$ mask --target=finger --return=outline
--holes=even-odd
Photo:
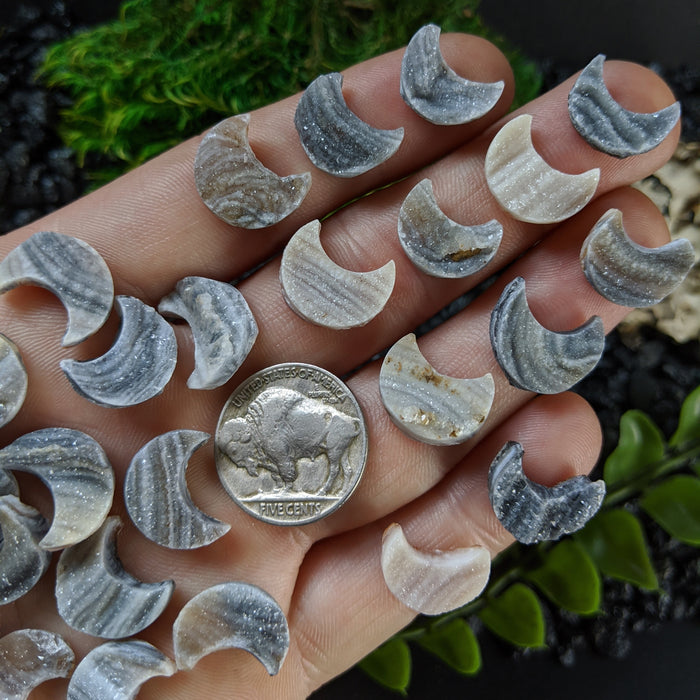
[[[488,190],[483,169],[483,159],[497,124],[486,133],[424,170],[341,211],[323,223],[321,241],[329,257],[345,269],[366,271],[379,268],[391,259],[396,262],[396,285],[385,309],[367,325],[342,332],[312,325],[297,316],[285,304],[279,280],[279,260],[275,260],[239,286],[263,328],[247,369],[259,369],[281,355],[322,365],[335,373],[344,374],[431,316],[455,298],[516,258],[556,227],[525,223],[514,219],[503,211]],[[405,196],[417,182],[426,177],[432,178],[437,199],[451,218],[465,223],[484,223],[496,217],[504,226],[503,241],[494,259],[481,271],[462,280],[448,280],[431,277],[420,272],[403,253],[397,234],[398,212]],[[662,164],[672,152],[677,134],[668,138],[659,148],[645,155],[621,161],[593,150],[582,140],[571,124],[566,111],[568,82],[527,106],[527,112],[533,115],[539,137],[547,133],[541,148],[554,167],[576,172],[601,167],[601,177],[597,197],[644,177]],[[616,64],[612,82],[643,83],[649,88],[647,110],[669,102],[671,95],[656,74],[633,64]]]
[[[349,386],[360,402],[369,431],[370,451],[364,477],[348,502],[335,515],[300,529],[310,541],[352,528],[392,511],[432,487],[472,446],[528,399],[529,393],[511,387],[495,361],[489,338],[489,317],[504,285],[518,274],[526,279],[528,300],[536,318],[549,329],[561,332],[578,326],[593,315],[601,316],[607,329],[614,327],[629,310],[606,301],[591,288],[580,269],[579,254],[582,241],[598,217],[612,206],[621,209],[629,234],[642,245],[661,245],[669,236],[662,215],[645,196],[633,189],[622,189],[598,199],[587,210],[563,224],[509,270],[465,310],[419,340],[420,350],[439,373],[456,377],[479,377],[492,372],[496,387],[495,400],[487,420],[472,441],[452,447],[432,446],[410,439],[393,424],[381,401],[378,384],[379,361],[349,379]],[[71,425],[81,425],[105,447],[120,479],[134,453],[155,434],[182,426],[212,433],[229,390],[225,387],[213,392],[193,392],[186,388],[184,372],[174,379],[164,395],[131,410],[128,422],[118,431],[120,412],[93,407],[88,401],[73,398],[70,386],[58,389],[60,377],[50,382],[33,382],[30,386],[32,420],[50,420],[51,407],[72,401]],[[223,491],[214,469],[211,446],[196,456],[190,470],[194,502],[210,505],[209,512],[219,519],[260,536],[260,525],[237,508]],[[269,364],[277,360],[318,360],[317,356],[283,355],[284,349],[264,360]],[[20,431],[29,427],[19,416],[7,428]],[[339,364],[344,360],[324,356],[323,362]],[[411,473],[411,479],[402,478],[405,472]],[[350,346],[339,352],[351,352]]]
[[[311,170],[313,182],[310,193],[296,212],[278,225],[264,230],[246,231],[229,226],[213,215],[202,202],[194,188],[193,161],[200,138],[194,138],[76,203],[22,230],[11,242],[0,242],[0,255],[7,244],[40,229],[54,230],[86,240],[104,256],[113,272],[119,292],[133,294],[153,304],[183,276],[195,274],[226,280],[232,279],[272,254],[298,227],[312,219],[322,217],[353,198],[422,167],[477,134],[506,111],[513,95],[513,77],[506,59],[492,44],[478,37],[456,34],[443,36],[441,45],[447,61],[476,81],[505,80],[506,86],[497,105],[488,115],[468,125],[448,129],[437,127],[420,118],[402,100],[398,89],[402,51],[395,51],[345,70],[344,93],[349,106],[361,118],[379,128],[405,127],[405,135],[399,151],[387,162],[360,177],[348,179],[331,176],[313,167],[302,149],[293,121],[299,94],[253,113],[249,133],[252,148],[264,165],[281,175]]]
[[[297,643],[295,655],[308,679],[308,691],[313,690],[355,663],[390,636],[405,626],[416,615],[391,595],[384,582],[380,564],[381,541],[384,529],[394,521],[401,524],[411,545],[422,551],[446,550],[478,544],[488,548],[493,556],[513,541],[495,518],[487,495],[487,473],[489,464],[506,441],[517,440],[524,446],[524,469],[533,480],[550,484],[590,470],[594,466],[600,441],[600,432],[596,416],[583,400],[571,393],[556,396],[536,398],[495,431],[430,492],[382,520],[318,543],[309,553],[301,570],[289,618]]]
[[[601,317],[607,330],[611,329],[630,311],[604,299],[589,285],[581,269],[579,253],[583,240],[598,217],[613,206],[621,209],[631,236],[641,244],[650,246],[662,244],[668,239],[668,231],[661,214],[645,196],[633,189],[621,189],[600,198],[585,211],[563,224],[515,264],[464,310],[419,339],[419,348],[429,362],[439,373],[455,377],[479,377],[491,372],[495,383],[495,398],[489,415],[477,434],[468,442],[450,447],[427,445],[405,435],[391,420],[383,406],[379,392],[379,360],[354,376],[347,382],[363,407],[371,440],[371,448],[364,476],[351,498],[337,513],[308,527],[314,539],[320,539],[378,518],[412,500],[433,486],[480,441],[531,397],[530,393],[511,386],[495,359],[489,336],[490,314],[504,286],[517,275],[525,278],[528,301],[537,320],[552,331],[565,331],[577,327],[595,314]]]
[[[339,333],[313,326],[298,318],[283,301],[278,279],[277,263],[270,264],[240,286],[262,328],[249,362],[240,370],[239,376],[280,361],[291,359],[319,364],[342,375],[437,311],[454,297],[520,253],[550,229],[505,218],[483,183],[482,157],[489,139],[482,137],[423,173],[435,178],[438,197],[442,186],[446,201],[459,209],[455,216],[468,222],[475,211],[483,221],[496,215],[504,221],[505,240],[495,260],[481,273],[462,281],[438,280],[419,273],[401,252],[396,233],[396,214],[406,191],[416,178],[379,193],[339,213],[324,225],[324,242],[330,253],[342,266],[361,270],[377,267],[391,257],[397,261],[398,284],[386,310],[366,327]],[[97,340],[67,351],[45,342],[45,338],[58,337],[66,315],[56,300],[45,291],[23,288],[0,296],[0,308],[8,319],[7,333],[27,355],[28,365],[38,373],[33,385],[43,389],[28,396],[27,410],[31,408],[37,418],[51,413],[72,390],[57,366],[58,357],[88,358],[96,343],[107,347],[106,332]],[[152,284],[165,288],[159,272],[165,264],[171,277],[203,271],[196,268],[199,251],[208,249],[195,246],[192,253],[172,256],[173,245],[165,258],[158,242],[139,239],[153,222],[135,205],[123,209],[124,198],[111,193],[106,199],[135,226],[132,211],[147,218],[145,226],[124,235],[113,230],[114,216],[107,216],[98,234],[120,250],[134,237],[136,254],[126,255],[139,270],[145,263]],[[603,192],[620,181],[631,181],[651,171],[671,151],[673,136],[649,154],[620,162],[590,149],[578,136],[563,114],[563,120],[548,127],[565,131],[550,143],[559,152],[547,156],[562,159],[568,154],[586,160],[585,167],[607,163],[599,191]],[[652,109],[670,98],[667,88],[654,73],[633,64],[612,64],[611,89],[624,92],[627,85],[644,84],[645,109]],[[562,110],[568,87],[564,86],[531,104],[533,113],[544,125],[553,112]],[[179,398],[184,390],[178,383],[178,377],[152,407],[156,415],[170,405],[167,398]],[[79,418],[88,418],[88,426],[103,421],[105,408],[87,416],[90,405],[84,402],[76,408]],[[129,182],[148,194],[147,183],[153,179],[139,174],[135,180],[121,179],[123,187]],[[208,418],[213,410],[198,399],[178,404],[206,408]],[[19,430],[23,419],[20,415],[13,429]],[[179,211],[175,221],[188,221]],[[86,206],[88,219],[94,215],[91,207]],[[226,260],[226,255],[217,254],[215,260]],[[152,251],[160,251],[157,261]],[[152,418],[138,424],[146,426]],[[79,227],[85,219],[78,217]],[[631,107],[643,108],[635,102]]]
[[[378,398],[375,367],[366,369],[350,381],[366,413],[372,437],[372,451],[366,474],[357,492],[337,514],[305,528],[281,528],[251,519],[228,500],[217,481],[208,456],[196,455],[190,468],[197,477],[189,482],[195,503],[206,504],[206,511],[234,526],[228,536],[199,552],[173,552],[152,546],[129,524],[119,501],[116,508],[126,522],[122,540],[130,542],[121,555],[126,568],[138,578],[151,581],[175,577],[178,583],[176,596],[165,615],[142,636],[169,651],[171,642],[168,633],[178,608],[195,593],[224,579],[251,581],[269,590],[286,608],[291,594],[285,582],[293,578],[311,541],[349,530],[387,515],[425,493],[443,480],[452,496],[477,488],[470,481],[458,480],[465,456],[473,444],[442,449],[411,441],[391,423]],[[548,410],[541,414],[520,411],[508,424],[507,436],[502,423],[530,394],[509,387],[502,376],[497,379],[498,404],[484,437],[468,458],[469,464],[481,464],[481,471],[473,474],[475,480],[484,479],[483,466],[487,462],[477,457],[486,449],[494,453],[507,438],[524,443],[528,460],[525,467],[532,479],[548,484],[587,469],[591,464],[576,457],[584,448],[597,451],[598,435],[587,428],[587,419],[579,421],[580,407],[570,414],[578,427],[567,435],[559,426],[569,409],[568,396],[542,399]],[[601,299],[579,278],[578,247],[588,225],[599,213],[593,210],[570,221],[528,255],[509,274],[544,271],[535,296],[542,301],[552,297],[551,289],[560,290],[562,281],[573,297],[553,313],[567,324],[561,313],[584,316],[593,311],[605,313],[609,323],[620,310]],[[472,363],[488,362],[496,377],[498,372],[488,347],[488,333],[478,333],[479,324],[486,325],[493,299],[487,298],[490,291],[475,303],[482,308],[468,310],[422,339],[425,353],[456,376],[473,376]],[[601,211],[613,204],[625,210],[630,232],[640,243],[651,244],[659,240],[658,212],[636,191],[622,190],[595,203]],[[481,502],[470,500],[463,503],[475,503],[474,522],[481,522],[480,539],[495,551],[504,536],[492,515],[485,519],[483,492]],[[569,462],[567,470],[540,454],[539,449],[556,450],[558,437],[540,442],[529,437],[534,433],[543,435],[547,425],[553,436],[566,436]],[[30,597],[18,604],[22,619],[32,619]],[[78,650],[90,643],[58,623],[68,639],[78,638]],[[563,414],[550,424],[550,415],[555,408]],[[550,305],[542,304],[540,314],[547,317]]]

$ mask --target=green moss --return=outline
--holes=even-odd
[[[440,25],[443,30],[473,33],[490,38],[505,51],[516,73],[517,103],[523,103],[539,92],[540,78],[535,67],[484,26],[476,13],[477,0],[447,0],[431,9],[430,4],[406,0],[308,0],[243,2],[239,0],[126,0],[117,20],[77,35],[52,47],[46,57],[39,76],[49,85],[67,90],[75,101],[63,114],[59,132],[82,161],[89,153],[106,156],[116,164],[106,172],[108,177],[138,164],[212,124],[224,115],[252,110],[303,89],[318,74],[343,69],[359,61],[404,45],[418,28],[429,21]]]

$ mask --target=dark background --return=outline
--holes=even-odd
[[[576,64],[580,69],[598,53],[605,53],[609,58],[630,60],[646,63],[658,63],[670,69],[686,63],[700,68],[700,2],[694,0],[482,0],[479,11],[485,22],[508,38],[527,55],[535,59],[550,59]]]

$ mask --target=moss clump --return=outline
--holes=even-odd
[[[106,156],[117,164],[112,175],[138,164],[203,129],[223,116],[252,110],[303,89],[318,74],[343,69],[359,61],[404,45],[419,27],[431,21],[446,30],[473,33],[490,38],[506,52],[516,72],[517,103],[525,102],[538,92],[541,80],[536,68],[486,28],[476,14],[477,0],[447,0],[431,8],[429,4],[406,0],[297,0],[286,3],[270,0],[253,3],[236,0],[126,0],[117,20],[77,35],[50,48],[39,75],[49,85],[69,91],[74,104],[63,112],[60,133],[82,162],[89,153]]]

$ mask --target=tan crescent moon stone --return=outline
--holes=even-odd
[[[414,439],[436,445],[449,445],[461,443],[473,436],[481,427],[489,414],[494,397],[495,387],[492,375],[488,373],[478,378],[457,378],[438,373],[427,361],[418,348],[415,334],[410,333],[398,340],[386,354],[380,372],[379,385],[382,401],[388,413],[399,428]]]
[[[478,545],[446,551],[426,552],[418,551],[409,544],[400,525],[395,522],[384,531],[382,544],[381,565],[387,587],[400,602],[415,611],[427,615],[437,615],[461,607],[480,595],[490,578],[491,557],[487,548]]]
[[[248,141],[249,114],[241,114],[223,120],[210,129],[202,139],[195,158],[194,169],[195,184],[202,200],[215,215],[232,225],[248,229],[257,229],[267,227],[279,222],[298,208],[311,187],[311,175],[307,172],[282,177],[264,166],[255,155]]]
[[[532,115],[523,114],[506,123],[496,135],[489,146],[485,161],[485,172],[489,189],[501,206],[515,218],[526,222],[545,224],[559,222],[572,216],[583,208],[595,194],[601,171],[597,168],[578,174],[568,174],[552,168],[535,150],[531,135]]]

